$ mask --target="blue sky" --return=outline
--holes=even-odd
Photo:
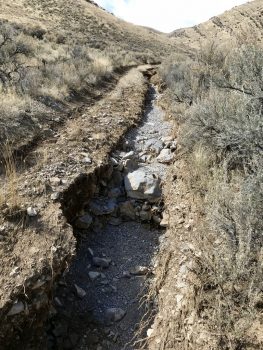
[[[232,8],[232,7],[246,3],[248,0],[95,0],[99,5],[114,13],[117,16],[129,22],[137,24],[151,27],[164,32],[170,32],[176,29],[194,25],[207,20],[212,17]]]

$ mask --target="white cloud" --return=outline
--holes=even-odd
[[[189,26],[195,25],[207,20],[213,16],[218,15],[233,7],[247,2],[247,0],[95,0],[98,4],[112,12],[117,16],[127,21],[137,24],[151,27],[164,32],[170,32],[176,29]]]

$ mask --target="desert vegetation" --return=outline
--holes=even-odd
[[[259,341],[258,326],[262,309],[262,219],[263,199],[262,182],[263,178],[262,167],[262,130],[262,63],[263,51],[261,46],[244,43],[238,45],[213,41],[205,44],[189,58],[177,55],[170,58],[162,65],[161,73],[169,88],[173,113],[180,128],[179,136],[181,147],[189,172],[187,179],[189,189],[198,197],[202,215],[199,228],[190,238],[194,242],[198,252],[194,257],[198,270],[199,285],[197,295],[197,315],[208,325],[210,333],[215,340],[214,349],[246,349]]]

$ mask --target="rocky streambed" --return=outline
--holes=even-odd
[[[139,127],[130,130],[116,151],[110,155],[109,163],[102,168],[99,175],[92,178],[85,184],[92,188],[92,197],[85,200],[80,196],[77,215],[70,215],[65,200],[64,211],[73,227],[78,241],[77,253],[72,263],[59,281],[54,296],[53,316],[46,327],[47,341],[45,345],[47,349],[134,349],[138,346],[139,336],[144,337],[156,307],[151,301],[146,301],[144,297],[154,275],[154,265],[157,264],[158,249],[162,235],[162,230],[167,224],[166,219],[163,215],[162,185],[169,165],[173,162],[176,142],[171,135],[171,123],[164,120],[164,113],[157,105],[159,96],[154,86],[150,85],[144,118]]]

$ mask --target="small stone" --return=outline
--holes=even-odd
[[[131,151],[127,153],[121,158],[124,160],[128,159],[132,159],[133,158],[135,154],[134,151]]]
[[[115,158],[111,157],[110,160],[113,166],[118,166],[119,163],[118,162]]]
[[[88,274],[90,279],[92,280],[90,281],[93,281],[100,277],[101,275],[101,273],[93,271],[90,271]]]
[[[49,179],[51,180],[50,181],[51,185],[56,186],[62,185],[61,184],[61,179],[57,177],[53,177]]]
[[[133,268],[130,271],[131,274],[134,275],[141,276],[146,275],[149,271],[149,269],[147,267],[143,266],[137,266]]]
[[[23,302],[15,302],[17,303],[13,304],[12,308],[10,310],[7,315],[9,316],[13,316],[18,314],[24,311],[25,310],[25,306],[24,306]]]
[[[20,268],[19,267],[15,267],[10,273],[9,276],[12,277],[17,276],[19,274],[19,270]]]
[[[141,211],[140,214],[140,219],[143,221],[150,221],[151,219],[151,212],[149,211]]]
[[[125,202],[124,202],[119,205],[120,213],[123,217],[126,217],[132,220],[135,220],[136,216],[135,209],[132,201],[127,201]]]
[[[60,193],[58,192],[53,192],[55,193],[51,194],[50,198],[54,201],[58,200],[59,199]]]
[[[131,278],[130,272],[128,271],[123,271],[122,276],[124,278]]]
[[[88,214],[88,213],[83,216],[78,218],[75,223],[76,228],[81,229],[88,229],[92,223],[93,219],[92,219],[91,215]]]
[[[85,158],[81,161],[86,164],[91,164],[92,163],[92,159],[89,157],[83,157]]]
[[[106,310],[105,315],[107,322],[111,323],[113,322],[117,322],[121,320],[126,315],[126,311],[120,308],[110,308]]]
[[[109,224],[113,226],[117,226],[121,225],[122,221],[123,220],[119,217],[115,218],[116,217],[112,217],[109,221]]]
[[[160,223],[160,226],[163,227],[168,227],[169,223],[169,218],[168,214],[164,213],[163,214],[163,218]]]
[[[147,331],[147,337],[151,337],[151,336],[153,333],[153,329],[151,328],[150,327]]]
[[[162,220],[161,219],[158,215],[153,215],[152,218],[153,222],[157,224],[160,224]]]
[[[55,297],[54,300],[55,304],[60,307],[64,306],[63,305],[59,298],[57,297]]]
[[[90,209],[93,214],[97,216],[108,215],[113,213],[117,208],[116,199],[111,199],[98,198],[100,199],[95,199],[93,200],[89,203]]]
[[[110,190],[108,194],[108,197],[111,198],[115,198],[120,197],[123,193],[121,189],[122,188],[114,188]]]
[[[94,254],[94,253],[92,249],[90,248],[88,248],[88,251],[93,258]]]
[[[123,164],[124,168],[127,174],[128,173],[138,169],[139,166],[137,161],[133,159],[127,159],[129,160],[125,160]]]
[[[79,298],[84,298],[86,295],[87,294],[84,289],[83,289],[75,284],[74,284],[77,294]]]
[[[173,161],[174,155],[171,151],[170,149],[163,149],[160,153],[160,155],[156,158],[159,163],[168,164],[169,164]]]
[[[92,259],[93,263],[96,267],[107,268],[110,266],[111,260],[112,259],[107,258],[103,258],[95,257]]]
[[[37,208],[29,207],[27,209],[27,215],[31,217],[34,217],[38,215],[38,213],[36,209]]]
[[[177,141],[173,141],[170,147],[171,151],[175,151],[177,148]]]

